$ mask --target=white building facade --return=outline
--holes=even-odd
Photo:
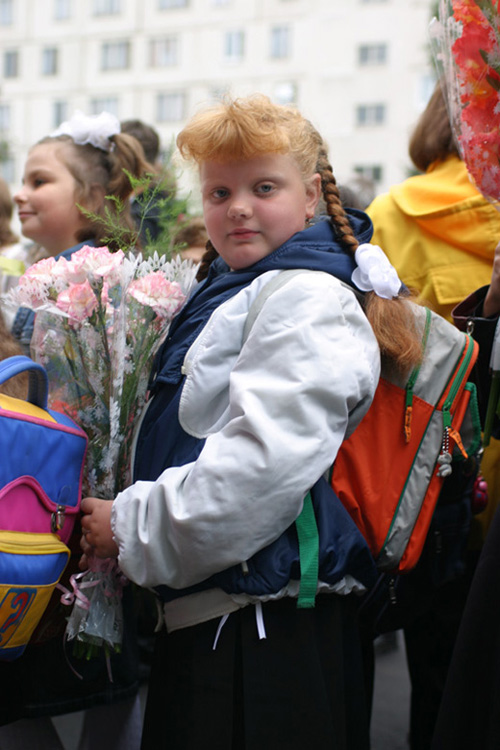
[[[0,170],[14,190],[20,183],[27,149],[78,109],[91,114],[107,109],[122,119],[139,118],[157,128],[165,148],[170,147],[184,122],[194,111],[225,94],[242,95],[260,91],[279,102],[296,104],[316,125],[329,145],[332,164],[339,183],[346,183],[359,173],[375,179],[377,193],[406,178],[411,165],[407,153],[408,137],[431,92],[435,76],[428,43],[428,28],[434,3],[430,0],[0,0]]]

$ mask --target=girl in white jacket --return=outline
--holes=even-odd
[[[148,407],[139,432],[134,468],[136,482],[110,503],[92,497],[83,500],[83,566],[87,555],[118,556],[123,573],[142,586],[158,587],[166,628],[159,636],[150,685],[142,748],[273,748],[369,748],[362,687],[362,672],[355,620],[356,594],[374,581],[375,569],[366,544],[324,478],[345,435],[354,429],[369,407],[379,378],[381,353],[405,370],[420,357],[420,344],[395,271],[380,250],[365,244],[371,237],[371,222],[362,212],[344,213],[321,136],[295,109],[277,106],[260,95],[219,105],[194,117],[178,137],[180,152],[198,164],[211,264],[207,275],[175,321],[156,362]],[[309,608],[301,594],[301,563],[295,522],[311,496],[319,533],[319,564]],[[303,269],[266,298],[260,292],[285,269]],[[322,191],[329,216],[305,229],[313,217]],[[245,327],[250,309],[253,325]]]

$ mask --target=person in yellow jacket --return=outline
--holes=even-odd
[[[456,147],[441,88],[438,84],[412,136],[409,147],[409,154],[416,168],[422,172],[389,189],[388,193],[377,196],[366,210],[374,225],[373,243],[381,246],[407,286],[415,289],[420,293],[422,301],[450,321],[452,308],[477,288],[489,284],[495,248],[500,240],[500,208],[484,198],[474,185]]]
[[[500,241],[500,210],[476,189],[459,154],[447,112],[445,92],[439,81],[434,92],[413,133],[409,145],[409,153],[413,163],[420,173],[391,188],[388,193],[376,197],[366,210],[374,225],[373,243],[382,247],[404,283],[418,293],[421,301],[450,321],[453,308],[472,292],[490,282],[495,249]],[[477,552],[469,550],[466,570],[438,581],[435,575],[438,564],[432,546],[434,530],[428,539],[428,556],[424,553],[415,570],[402,581],[413,605],[414,616],[403,625],[411,683],[410,750],[429,750],[446,675]],[[500,484],[494,475],[500,466],[498,443],[487,450],[482,469],[490,485],[490,507],[496,506],[500,493]],[[473,546],[481,545],[481,527],[476,522],[473,526],[478,537]],[[447,493],[459,500],[463,492],[461,483],[455,492]],[[448,554],[444,545],[441,558]]]

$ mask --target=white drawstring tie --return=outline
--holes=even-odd
[[[259,640],[266,639],[267,637],[263,615],[262,602],[259,601],[255,603],[256,624]],[[216,650],[218,642],[222,629],[229,618],[229,614],[226,614],[221,617],[214,640],[213,646],[213,650]]]

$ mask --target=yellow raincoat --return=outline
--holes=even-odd
[[[464,163],[457,156],[450,156],[446,161],[434,163],[425,174],[412,177],[390,189],[389,193],[377,197],[366,210],[374,224],[373,243],[382,247],[404,283],[419,292],[424,303],[451,321],[451,312],[454,306],[479,287],[489,284],[495,247],[500,241],[500,211],[480,194],[471,181]]]

